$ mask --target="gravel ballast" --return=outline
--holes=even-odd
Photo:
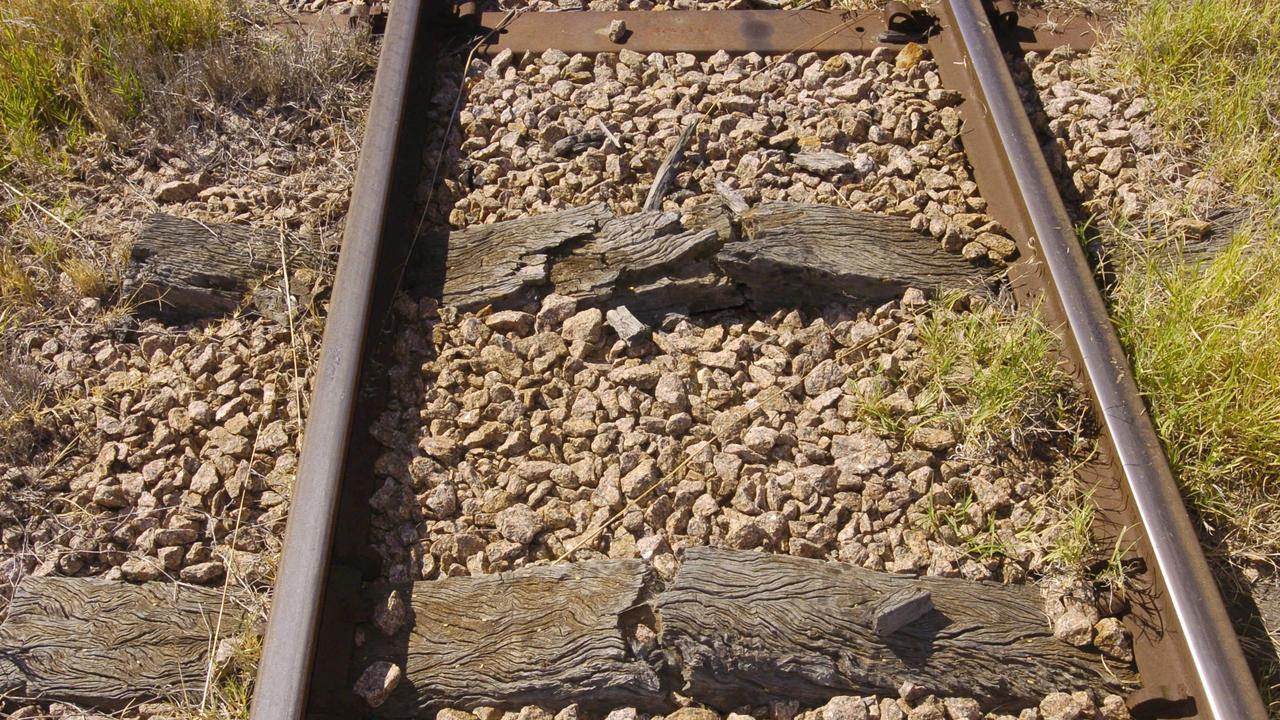
[[[234,564],[237,583],[269,578],[278,546],[297,457],[306,379],[282,376],[279,369],[294,366],[296,348],[288,332],[268,321],[237,320],[208,331],[175,332],[151,321],[139,326],[137,343],[124,343],[88,330],[32,342],[36,361],[48,366],[60,403],[51,409],[75,435],[65,456],[54,468],[11,467],[1,476],[6,514],[4,576],[12,583],[25,574],[93,575],[136,582],[167,578],[198,584],[220,584],[225,578],[228,564]]]
[[[935,308],[916,290],[877,309],[841,306],[758,315],[744,311],[668,319],[640,329],[624,308],[586,307],[554,294],[521,309],[466,314],[428,299],[399,299],[389,405],[372,430],[383,446],[373,498],[373,541],[391,582],[498,573],[536,563],[641,557],[670,579],[685,547],[713,545],[845,562],[879,570],[1003,582],[1039,580],[1048,620],[1060,640],[1103,650],[1118,662],[1131,661],[1128,636],[1090,584],[1061,574],[1044,555],[1058,529],[1046,505],[1056,475],[1051,463],[1028,452],[969,447],[922,394],[926,369],[918,332]],[[691,118],[699,125],[663,207],[686,211],[730,190],[749,204],[772,200],[825,203],[906,217],[949,250],[981,263],[1003,263],[1017,252],[1006,232],[990,220],[959,145],[958,96],[942,89],[934,64],[922,54],[878,51],[869,56],[643,55],[625,51],[591,58],[552,51],[520,59],[507,52],[472,66],[428,217],[452,228],[525,217],[602,200],[618,214],[638,211],[660,165]],[[933,698],[907,686],[899,699],[836,698],[824,707],[740,708],[746,716],[785,718],[1127,718],[1122,699],[1052,694],[1019,715],[983,714],[965,698]],[[451,720],[577,716],[568,709],[442,711]],[[459,90],[445,84],[435,102],[450,109]],[[437,133],[425,158],[430,178],[442,137]],[[715,712],[687,707],[672,716],[718,718]],[[649,717],[620,707],[609,718]]]
[[[983,262],[1010,259],[1017,251],[1004,229],[990,220],[959,145],[958,94],[943,89],[934,63],[918,50],[897,55],[883,48],[868,55],[733,56],[720,52],[702,61],[686,53],[642,55],[628,50],[591,57],[551,50],[522,62],[508,51],[471,66],[465,97],[439,176],[444,179],[433,195],[431,218],[454,228],[522,217],[601,200],[623,215],[640,209],[657,170],[687,122],[699,117],[699,125],[663,207],[685,210],[716,195],[718,182],[739,193],[747,203],[775,200],[822,203],[911,218],[913,228],[934,236],[949,251]],[[427,178],[434,176],[441,136],[437,133],[427,154]],[[458,87],[445,83],[435,101],[451,109]]]
[[[377,460],[378,488],[372,497],[373,539],[391,582],[494,573],[537,563],[643,557],[667,580],[675,574],[681,549],[706,544],[846,562],[878,570],[1016,583],[1052,570],[1043,553],[1056,529],[1044,506],[1056,477],[1051,467],[1029,457],[993,459],[964,447],[947,425],[930,421],[929,399],[920,396],[923,361],[917,332],[931,310],[919,292],[909,291],[902,301],[863,311],[837,306],[820,313],[784,312],[765,317],[729,313],[692,319],[675,317],[628,346],[597,308],[578,309],[573,300],[551,294],[537,307],[478,315],[438,307],[434,300],[401,300],[396,308],[402,325],[389,374],[393,395],[373,430],[386,449]],[[1055,575],[1041,585],[1056,636],[1074,645],[1103,648],[1121,662],[1128,658],[1128,639],[1100,607],[1091,584]]]
[[[584,308],[558,295],[516,311],[462,313],[428,299],[399,299],[389,406],[373,428],[380,442],[372,535],[387,579],[398,582],[501,572],[534,563],[642,556],[669,577],[687,546],[714,545],[846,562],[878,570],[1004,582],[1043,581],[1048,619],[1060,639],[1131,660],[1128,636],[1086,583],[1057,576],[1043,554],[1054,528],[1043,504],[1057,475],[1050,463],[1018,451],[995,457],[965,443],[922,397],[919,328],[934,308],[915,290],[886,306],[672,318],[649,328],[620,308]],[[959,146],[958,95],[942,89],[933,61],[877,51],[869,57],[640,55],[626,51],[593,59],[551,51],[524,61],[507,54],[473,66],[446,177],[435,200],[437,220],[460,228],[604,200],[616,212],[636,212],[684,122],[698,115],[700,126],[664,206],[683,210],[717,196],[717,182],[753,204],[773,199],[823,203],[906,217],[950,251],[980,263],[1002,263],[1016,255],[1012,239],[989,218]],[[167,579],[199,584],[268,580],[282,530],[308,393],[305,358],[317,339],[265,319],[236,319],[201,330],[170,330],[157,325],[28,336],[27,349],[64,394],[57,411],[86,438],[51,475],[10,467],[0,478],[5,500],[5,577],[53,573],[132,581]],[[308,233],[344,214],[347,173],[319,186],[288,179],[260,188],[252,178],[319,162],[273,146],[235,183],[197,173],[178,157],[143,186],[153,201],[175,212],[219,220],[279,222]],[[905,685],[898,698],[835,698],[822,707],[742,708],[726,720],[1128,718],[1121,699],[1054,693],[1019,715],[983,714],[971,699],[931,697]],[[1076,171],[1079,189],[1127,201],[1140,184],[1129,145],[1089,139],[1068,155],[1107,160],[1099,178]],[[442,711],[445,720],[575,720],[574,708]],[[84,518],[68,528],[64,514],[32,511],[56,497]],[[718,712],[685,706],[666,720],[720,720]],[[369,681],[383,690],[400,679],[394,664]],[[661,720],[629,708],[618,708],[608,720]],[[636,0],[591,9],[647,9],[655,3]],[[290,130],[289,140],[324,130]],[[1083,104],[1063,103],[1062,118]]]

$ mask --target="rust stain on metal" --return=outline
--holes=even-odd
[[[754,52],[763,53],[816,52],[826,55],[843,52],[868,53],[878,47],[900,48],[907,40],[891,30],[884,12],[843,12],[816,10],[695,10],[691,11],[533,12],[520,15],[482,51],[490,56],[508,48],[514,52],[538,52],[553,48],[569,53],[593,54],[618,51],[621,46],[637,52],[686,52],[704,56],[722,50],[732,53]],[[1055,20],[1043,12],[1023,12],[1017,25],[1007,31],[1024,50],[1047,50],[1063,45],[1078,49],[1090,48],[1097,39],[1096,21],[1080,18]],[[609,36],[610,24],[621,19],[629,32],[624,43],[614,43]],[[480,15],[483,28],[496,28],[506,13],[487,12]]]
[[[623,20],[629,32],[623,47],[639,52],[686,52],[705,55],[718,51],[774,53],[799,52],[868,52],[881,45],[877,38],[885,29],[885,23],[878,13],[849,14],[814,11],[729,10],[725,11],[601,12],[526,13],[515,19],[485,51],[492,54],[508,48],[516,52],[533,51],[555,48],[566,52],[590,54],[618,51],[619,45],[609,40],[608,30],[612,21]],[[483,27],[495,27],[501,20],[501,13],[484,13],[481,18]]]

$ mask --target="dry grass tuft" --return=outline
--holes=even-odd
[[[1280,227],[1274,225],[1242,229],[1224,252],[1203,267],[1167,267],[1155,262],[1123,274],[1113,293],[1113,315],[1132,359],[1136,380],[1146,395],[1158,430],[1187,498],[1198,511],[1208,537],[1237,558],[1270,563],[1280,551],[1280,506],[1275,499],[1280,486],[1280,344],[1275,333],[1280,326]]]
[[[275,9],[261,2],[231,3],[226,0],[8,0],[0,9],[0,171],[39,171],[61,164],[87,133],[100,132],[121,145],[137,141],[141,127],[149,126],[163,143],[194,125],[204,125],[220,110],[275,104],[305,108],[331,92],[335,84],[371,71],[376,61],[376,48],[356,33],[289,33],[264,29],[273,20]]]
[[[6,245],[0,252],[0,315],[26,321],[63,314],[64,310],[82,298],[108,298],[114,288],[123,258],[120,254],[107,251],[76,231],[77,213],[70,209],[72,202],[66,197],[45,204],[8,182],[0,179],[0,232],[6,239]]]
[[[1156,119],[1168,130],[1172,140],[1199,163],[1240,192],[1272,194],[1280,190],[1280,54],[1280,3],[1275,0],[1192,0],[1153,0],[1137,5],[1125,25],[1115,63],[1122,80],[1136,80],[1145,95],[1153,101]]]
[[[41,403],[44,392],[44,374],[27,360],[27,356],[15,345],[9,324],[0,315],[0,465],[20,462],[26,459],[35,441],[34,414]]]
[[[119,127],[144,109],[146,87],[163,79],[172,54],[207,45],[227,30],[227,9],[221,0],[8,0],[0,9],[0,143],[9,165],[19,161],[37,162],[55,146],[50,137],[72,142],[86,130]]]
[[[277,10],[254,1],[231,10],[222,0],[90,0],[18,0],[0,7],[0,233],[7,239],[0,253],[0,312],[29,321],[63,317],[83,297],[102,299],[108,309],[125,299],[115,294],[126,257],[120,236],[84,230],[79,217],[94,194],[68,194],[69,166],[119,167],[149,162],[157,147],[180,148],[206,145],[211,136],[244,130],[246,118],[255,123],[264,111],[273,116],[314,115],[316,125],[331,120],[335,108],[346,108],[355,83],[372,75],[378,47],[364,34],[352,32],[291,32],[269,26]],[[45,71],[20,61],[34,47],[44,48]],[[89,131],[94,138],[77,143]]]
[[[1192,208],[1209,198],[1241,207],[1254,219],[1237,230],[1229,247],[1205,265],[1175,267],[1143,259],[1138,248],[1160,246],[1170,239],[1138,236],[1126,227],[1104,224],[1104,242],[1138,258],[1127,263],[1111,293],[1112,313],[1133,363],[1135,375],[1186,498],[1201,524],[1202,534],[1228,597],[1269,591],[1248,586],[1261,575],[1274,574],[1280,552],[1280,501],[1275,497],[1280,474],[1280,286],[1280,74],[1280,0],[1200,1],[1140,0],[1132,7],[1126,31],[1107,52],[1106,64],[1113,80],[1134,86],[1152,102],[1155,121],[1175,155],[1208,172],[1226,191],[1178,195],[1169,187],[1152,188],[1158,199],[1196,220]],[[1260,686],[1274,716],[1280,717],[1280,678],[1273,649],[1280,639],[1259,620],[1238,627]],[[1154,218],[1153,227],[1162,227],[1181,218]]]
[[[100,298],[108,292],[109,284],[104,269],[98,264],[82,258],[74,257],[63,261],[58,267],[68,279],[76,293],[82,297]]]
[[[0,256],[0,310],[14,306],[26,306],[34,304],[38,296],[38,291],[26,268],[14,254],[4,251]]]
[[[1170,146],[1191,162],[1213,174],[1256,219],[1237,230],[1230,246],[1211,262],[1199,267],[1177,267],[1141,257],[1141,248],[1165,245],[1166,238],[1140,237],[1125,226],[1103,225],[1107,243],[1132,255],[1111,294],[1112,313],[1134,365],[1135,378],[1146,399],[1181,486],[1216,551],[1237,561],[1272,563],[1280,553],[1280,503],[1274,499],[1280,474],[1280,346],[1274,333],[1280,325],[1280,209],[1280,72],[1280,0],[1247,0],[1243,5],[1214,0],[1176,3],[1165,0],[1147,0],[1131,7],[1129,20],[1117,43],[1108,50],[1107,65],[1114,80],[1135,85],[1153,104],[1153,115]],[[1168,227],[1170,218],[1157,218],[1152,227]],[[1171,206],[1191,208],[1192,202],[1173,202]]]
[[[323,32],[297,34],[257,28],[260,17],[244,18],[238,32],[223,37],[204,49],[172,58],[176,66],[167,83],[151,91],[159,99],[145,119],[146,129],[159,142],[199,138],[220,130],[227,112],[249,112],[268,107],[282,112],[322,110],[347,91],[352,82],[371,76],[377,62],[377,47],[364,32]],[[134,143],[140,133],[134,128]]]
[[[1099,548],[1094,539],[1095,510],[1090,491],[1078,478],[1079,468],[1091,459],[1093,446],[1087,403],[1059,362],[1059,339],[1035,314],[1014,311],[992,303],[972,300],[967,309],[956,295],[937,299],[932,313],[921,323],[919,339],[925,360],[915,379],[922,385],[916,408],[955,428],[964,455],[980,463],[1000,455],[1008,462],[1033,461],[1027,468],[1050,476],[1052,489],[1019,537],[1038,547],[1046,567],[1097,581],[1123,590],[1124,572],[1111,548]],[[952,509],[931,511],[929,522],[934,529],[946,524],[962,542],[967,554],[983,561],[1008,553],[990,515],[987,524],[961,533],[969,514],[970,497]]]

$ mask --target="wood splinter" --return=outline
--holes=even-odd
[[[655,179],[642,208],[647,211],[661,209],[663,199],[667,193],[669,188],[677,173],[678,166],[701,118],[696,116],[686,124],[673,147],[655,175]]]
[[[880,637],[887,637],[928,614],[934,610],[932,595],[926,588],[906,587],[886,595],[870,612],[870,628]]]

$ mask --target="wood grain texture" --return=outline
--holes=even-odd
[[[735,216],[740,215],[748,211],[750,206],[739,192],[720,180],[715,180],[714,184],[717,194],[722,201],[726,209]]]
[[[848,565],[801,558],[705,548],[688,549],[672,585],[656,599],[655,609],[662,622],[661,645],[680,654],[685,682],[683,693],[722,710],[784,698],[819,704],[838,694],[894,694],[907,679],[939,696],[970,696],[986,705],[1034,706],[1047,692],[1083,689],[1117,691],[1120,686],[1095,655],[1072,647],[1052,637],[1037,590],[1028,586],[1000,586],[957,579],[897,577]],[[930,591],[936,610],[884,638],[871,628],[874,609],[884,596],[913,585]]]
[[[661,208],[663,199],[667,193],[671,184],[678,172],[678,168],[687,147],[701,119],[696,117],[686,123],[675,143],[655,174],[655,180],[648,193],[642,208],[647,211],[657,210]]]
[[[709,254],[720,246],[714,230],[686,231],[681,227],[679,215],[673,212],[649,211],[610,219],[601,228],[599,233],[572,251],[568,256],[555,264],[550,276],[556,292],[584,301],[602,301],[627,284],[626,280],[669,273],[690,257]]]
[[[612,216],[603,204],[593,204],[585,207],[469,228],[452,232],[449,237],[443,300],[464,310],[516,301],[529,288],[544,285],[548,279],[548,253],[574,242],[586,242]]]
[[[908,287],[981,289],[991,278],[962,257],[946,254],[933,239],[912,231],[907,220],[816,205],[769,203],[737,215],[718,199],[675,212],[652,210],[614,218],[601,204],[456,231],[449,237],[444,301],[464,309],[518,305],[533,299],[532,290],[557,292],[578,299],[580,306],[608,307],[621,302],[653,322],[667,312],[697,312],[749,305],[764,311],[784,305],[817,305],[853,299],[879,301],[899,294]]]
[[[430,713],[444,706],[559,707],[572,701],[595,707],[622,704],[668,710],[671,690],[723,711],[783,699],[818,705],[843,694],[895,695],[908,679],[935,694],[975,697],[987,708],[1033,706],[1052,691],[1118,691],[1130,674],[1112,675],[1097,654],[1077,649],[1052,637],[1034,586],[1002,586],[955,579],[896,576],[846,565],[780,555],[709,548],[686,549],[673,584],[651,598],[643,595],[645,564],[632,560],[593,561],[564,566],[527,568],[497,576],[461,577],[413,585],[411,630],[372,645],[355,671],[381,659],[404,665],[405,683],[377,713],[396,718]],[[887,601],[926,594],[934,605],[881,636],[875,627]],[[634,658],[624,643],[638,619],[650,615],[635,608],[649,608],[659,633],[659,653]]]
[[[683,226],[691,230],[714,229],[722,243],[731,241],[736,239],[735,214],[722,199],[716,198],[695,204],[682,210],[681,218]]]
[[[625,304],[635,313],[659,322],[667,313],[694,314],[740,307],[745,304],[745,298],[737,286],[718,272],[709,261],[684,263],[666,275],[651,281],[637,283],[616,294],[617,301]]]
[[[687,549],[672,585],[656,594],[651,569],[641,560],[601,560],[412,584],[405,620],[382,631],[370,623],[351,669],[351,684],[372,662],[389,661],[403,669],[403,681],[373,714],[384,717],[427,717],[444,707],[581,705],[588,710],[629,705],[655,712],[669,711],[673,691],[723,711],[785,699],[819,706],[837,694],[894,694],[908,680],[935,694],[975,697],[987,708],[1031,706],[1052,691],[1118,691],[1131,676],[1121,667],[1106,668],[1098,656],[1052,638],[1035,587],[982,584],[960,579],[899,577],[847,565],[780,555],[709,548]],[[27,577],[17,589],[0,632],[0,693],[115,708],[129,703],[201,692],[219,609],[225,607],[222,637],[239,635],[245,621],[234,599],[224,605],[219,590],[160,583],[133,585],[88,579]],[[934,609],[913,615],[892,632],[876,633],[877,617],[912,591],[928,593]],[[640,622],[659,629],[658,648],[634,642]],[[370,604],[386,593],[370,588]]]
[[[984,274],[962,257],[946,253],[936,241],[912,230],[908,219],[860,212],[829,206],[774,201],[756,207],[741,215],[742,240],[726,244],[715,260],[722,270],[736,282],[762,291],[752,296],[757,306],[768,307],[770,303],[825,302],[835,297],[883,300],[899,295],[908,286],[930,291],[946,288],[972,289],[984,283]]]
[[[226,314],[239,307],[251,286],[263,277],[280,271],[283,259],[287,258],[291,267],[317,267],[319,255],[316,249],[292,237],[240,225],[207,223],[156,213],[148,221],[131,249],[129,261],[124,274],[123,293],[141,304],[140,311],[172,320],[190,320]]]
[[[405,658],[395,652],[367,658],[356,671],[377,658],[404,663],[406,678],[377,713],[389,717],[413,717],[445,707],[520,706],[529,704],[650,705],[660,696],[660,680],[648,663],[632,658],[621,628],[623,614],[639,602],[650,570],[640,560],[611,560],[555,566],[541,566],[490,576],[452,578],[414,584],[411,599],[412,627],[405,639]]]
[[[0,628],[0,692],[17,696],[88,704],[103,707],[119,707],[139,700],[197,695],[202,691],[219,608],[225,608],[220,636],[229,638],[240,632],[244,619],[234,598],[223,605],[221,590],[157,582],[136,585],[79,578],[26,577],[16,589],[5,622]]]

